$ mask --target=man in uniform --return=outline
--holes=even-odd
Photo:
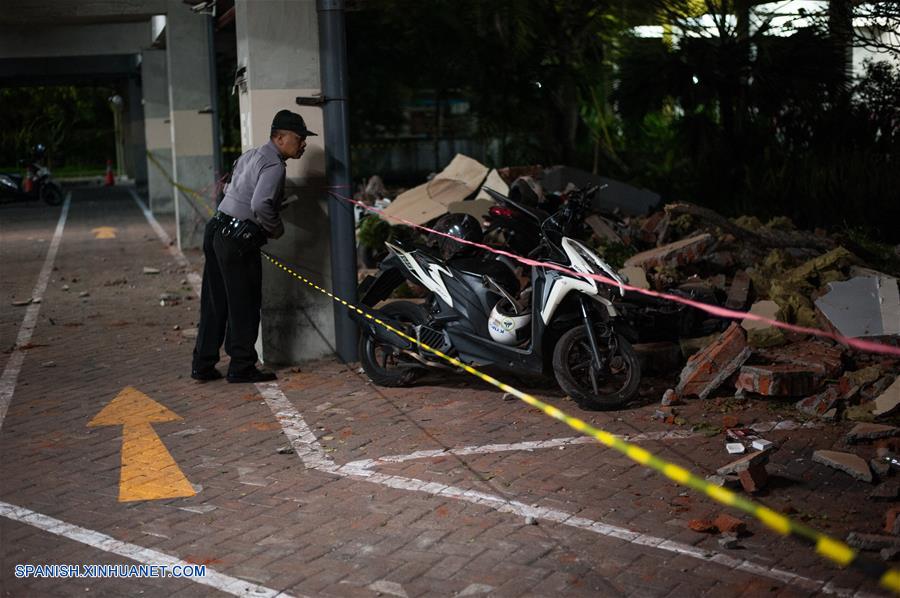
[[[282,206],[287,158],[299,159],[304,153],[307,136],[317,135],[308,130],[301,115],[283,109],[274,116],[269,142],[258,148],[250,149],[237,160],[219,210],[206,226],[203,247],[205,258],[202,286],[200,323],[193,358],[191,378],[201,381],[217,380],[223,376],[215,367],[222,343],[231,359],[227,374],[227,382],[238,383],[270,381],[276,378],[273,372],[260,370],[255,366],[258,358],[255,346],[259,328],[261,303],[261,261],[260,248],[270,238],[278,238],[284,233],[284,227],[279,213]]]

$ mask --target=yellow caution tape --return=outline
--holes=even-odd
[[[191,198],[193,197],[199,202],[201,207],[211,216],[215,211],[212,207],[207,204],[207,199],[197,191],[191,188],[176,182],[165,169],[163,166],[150,151],[147,151],[147,155],[151,162],[162,174],[170,184],[184,193],[187,199],[196,207],[197,203]]]
[[[846,544],[791,519],[769,508],[737,494],[726,488],[713,484],[678,465],[665,461],[639,446],[625,441],[611,433],[597,428],[488,375],[395,328],[316,284],[267,253],[262,251],[263,256],[275,266],[355,312],[463,370],[538,409],[547,415],[563,422],[575,430],[596,439],[602,444],[619,452],[636,462],[659,472],[676,483],[702,492],[717,502],[737,509],[753,517],[779,534],[798,537],[814,545],[817,553],[841,566],[854,566],[870,578],[877,579],[882,587],[900,594],[900,571],[888,568],[885,564],[865,558]]]

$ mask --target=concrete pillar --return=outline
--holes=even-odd
[[[141,87],[138,79],[131,76],[128,80],[126,95],[125,130],[126,134],[125,138],[126,144],[125,148],[127,169],[129,176],[134,180],[137,187],[143,187],[147,185],[146,153],[144,115]]]
[[[142,81],[145,135],[147,153],[145,157],[148,183],[149,207],[154,214],[171,214],[175,211],[173,187],[169,179],[172,172],[172,152],[168,84],[165,50],[146,49],[142,51],[141,75]]]
[[[167,63],[171,140],[173,155],[172,175],[178,186],[174,189],[178,243],[180,248],[196,248],[202,245],[203,228],[214,208],[215,159],[213,155],[214,141],[213,105],[210,80],[210,53],[208,15],[193,12],[189,5],[179,0],[169,0],[166,25]]]
[[[287,161],[286,197],[297,196],[281,214],[286,225],[284,237],[265,246],[267,251],[297,266],[301,273],[325,288],[332,288],[322,112],[320,107],[297,106],[296,97],[320,95],[318,20],[315,0],[272,0],[265,2],[236,0],[237,66],[245,69],[239,89],[242,146],[244,150],[267,143],[273,116],[279,109],[289,109],[302,115],[309,129],[320,135],[309,139],[305,155],[299,160]],[[334,320],[332,299],[264,262],[262,328],[260,354],[267,363],[282,364],[320,357],[334,351]]]

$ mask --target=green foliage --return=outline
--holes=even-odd
[[[66,86],[50,87],[12,87],[0,89],[0,163],[15,163],[30,156],[30,149],[39,142],[47,146],[48,158],[52,165],[68,164],[102,166],[108,157],[115,155],[112,114],[109,108],[107,98],[113,93],[113,89]]]
[[[361,221],[358,230],[358,239],[361,245],[370,249],[377,253],[384,251],[385,247],[385,242],[392,238],[392,226],[386,221],[376,216],[368,216]]]

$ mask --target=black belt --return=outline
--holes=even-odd
[[[263,229],[257,224],[251,220],[241,220],[220,211],[217,211],[213,218],[223,226],[219,230],[223,238],[230,239],[249,247],[258,248],[267,243],[267,237]]]
[[[236,226],[244,221],[233,217],[221,211],[217,211],[214,216],[215,220],[220,223],[227,226]]]

